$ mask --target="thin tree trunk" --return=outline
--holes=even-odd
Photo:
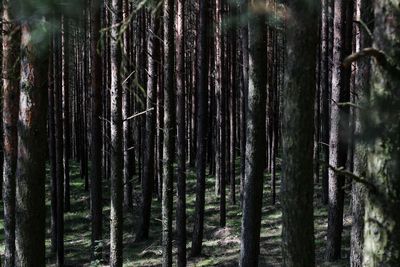
[[[59,63],[62,61],[62,52],[61,47],[62,43],[61,36],[61,16],[57,14],[56,17],[57,23],[57,27],[59,27],[53,37],[53,64],[54,72],[53,70],[54,80],[54,101],[55,123],[55,141],[56,173],[57,211],[56,221],[57,237],[56,247],[57,257],[57,265],[62,266],[64,265],[64,164],[63,160],[64,156],[63,151],[63,127],[62,112],[63,114],[62,105],[62,68]]]
[[[151,206],[153,194],[155,177],[154,166],[154,147],[155,141],[156,121],[155,110],[151,110],[146,113],[146,124],[145,122],[146,132],[144,150],[144,174],[142,184],[142,205],[141,209],[142,214],[141,221],[136,238],[137,241],[148,239],[151,214]],[[159,45],[159,41],[155,35],[158,31],[159,25],[158,12],[155,14],[150,14],[149,23],[149,27],[151,30],[148,35],[147,48],[148,54],[147,71],[148,75],[147,84],[147,88],[146,109],[149,110],[156,107],[157,77],[157,65]]]
[[[64,155],[63,160],[64,180],[65,186],[64,199],[65,211],[70,211],[70,185],[69,162],[71,152],[70,131],[70,115],[69,90],[70,92],[69,83],[69,63],[70,59],[69,52],[69,22],[68,17],[64,13],[62,20],[62,87],[63,109],[63,121],[64,147],[63,151]]]
[[[200,255],[202,247],[204,223],[205,195],[205,180],[206,158],[207,117],[207,113],[208,99],[207,95],[208,75],[208,47],[207,43],[208,35],[208,0],[200,0],[199,11],[199,21],[197,41],[197,79],[198,77],[197,92],[198,105],[197,112],[197,126],[196,130],[197,134],[196,145],[196,174],[197,178],[196,189],[195,217],[192,240],[191,255],[196,256]]]
[[[91,166],[90,189],[90,202],[91,224],[91,245],[92,257],[95,259],[100,259],[102,252],[101,242],[102,240],[102,150],[102,129],[100,116],[102,116],[102,86],[101,79],[102,73],[101,56],[99,52],[100,31],[101,23],[100,17],[101,9],[100,1],[96,0],[92,0],[90,8],[91,10],[91,53],[92,58],[91,75],[92,102],[91,117],[91,147],[90,162]]]
[[[174,86],[174,52],[175,48],[174,39],[174,0],[164,0],[164,84],[164,127],[163,160],[162,202],[162,240],[163,252],[162,265],[163,267],[172,266],[172,220],[173,198],[173,180],[174,172],[173,167],[175,148],[174,150],[175,142],[175,111],[176,113]]]
[[[177,266],[185,267],[187,262],[186,259],[186,152],[185,129],[185,96],[184,55],[185,51],[184,48],[185,40],[184,36],[185,0],[177,0],[176,31],[176,69],[175,67],[176,75],[177,99],[177,108],[176,112],[177,116],[177,159],[178,163],[177,178],[177,196],[176,219],[177,241],[178,257],[177,262]]]
[[[349,102],[350,98],[349,86],[350,84],[350,69],[342,69],[342,63],[345,57],[351,53],[351,30],[349,36],[349,28],[352,29],[352,21],[353,7],[352,0],[339,0],[334,3],[335,14],[334,19],[334,36],[333,59],[331,115],[330,134],[330,141],[329,145],[330,149],[329,160],[330,165],[338,168],[342,167],[346,167],[347,155],[347,144],[348,136],[347,132],[349,123],[349,106],[339,106],[339,103],[344,103]],[[329,169],[329,204],[328,219],[327,242],[326,258],[330,261],[338,260],[341,256],[341,247],[343,224],[344,192],[344,176],[337,173]]]
[[[110,226],[110,267],[118,267],[122,266],[123,260],[123,174],[123,131],[122,108],[121,59],[122,54],[121,49],[121,45],[119,42],[119,36],[120,24],[122,20],[122,0],[112,0],[111,5],[111,25],[114,25],[111,29],[110,51],[111,69],[111,85],[110,89],[111,97],[111,180],[111,210],[110,215],[111,219]]]

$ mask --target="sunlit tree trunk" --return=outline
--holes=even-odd
[[[39,22],[35,21],[22,21],[21,30],[21,60],[20,107],[18,121],[18,155],[16,179],[16,266],[45,266],[45,165],[47,144],[46,139],[47,93],[47,66],[48,40],[45,36],[39,43],[32,43],[32,34]]]

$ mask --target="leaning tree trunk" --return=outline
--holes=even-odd
[[[47,101],[47,69],[48,65],[47,61],[48,45],[46,37],[38,43],[32,42],[32,35],[37,25],[37,21],[23,21],[21,27],[21,57],[20,106],[18,122],[18,156],[16,176],[16,266],[45,266],[45,181],[46,175],[45,171],[46,151],[47,147],[46,136]]]
[[[283,246],[283,266],[315,266],[314,228],[313,211],[313,179],[314,111],[316,59],[318,36],[318,16],[319,6],[318,1],[298,0],[290,2],[288,6],[291,15],[287,25],[287,53],[285,87],[283,94],[283,116],[282,129],[283,163],[281,193],[283,220],[282,232]],[[309,33],[304,36],[304,32]]]
[[[13,21],[13,16],[10,11],[9,6],[9,0],[3,0],[3,19],[2,23],[3,29],[3,56],[2,60],[3,80],[3,127],[4,139],[3,188],[4,218],[4,232],[5,236],[4,243],[5,247],[4,252],[4,266],[9,267],[14,266],[15,258],[15,196],[17,159],[18,147],[17,128],[19,105],[19,73],[20,69],[19,60],[19,51],[20,33]]]
[[[248,29],[249,53],[249,75],[248,98],[248,107],[246,111],[247,126],[246,137],[246,158],[245,173],[242,222],[240,256],[239,265],[244,267],[247,266],[258,266],[260,236],[261,214],[263,187],[263,174],[266,158],[266,112],[265,108],[266,104],[266,76],[267,70],[266,43],[266,33],[265,16],[250,9],[249,11],[251,15],[249,19]],[[261,5],[266,3],[260,0],[256,2]]]
[[[122,93],[121,70],[121,59],[122,55],[121,46],[119,39],[120,27],[118,26],[122,20],[122,0],[112,0],[111,7],[111,25],[115,25],[111,29],[110,48],[111,70],[111,87],[110,85],[111,100],[111,184],[110,239],[110,266],[114,267],[118,267],[122,266],[123,260],[123,187],[123,133],[122,129],[123,125],[122,114]]]
[[[175,126],[175,115],[176,109],[175,105],[174,72],[174,6],[174,0],[164,0],[164,76],[164,132],[163,155],[163,169],[162,192],[162,242],[163,252],[162,265],[163,267],[172,266],[172,220],[173,198],[173,181],[174,171],[173,167],[174,155],[175,138],[176,133],[174,132]]]
[[[400,20],[398,1],[390,0],[375,1],[374,10],[375,18],[374,47],[383,51],[386,55],[386,61],[380,58],[372,64],[371,87],[369,104],[362,114],[364,135],[368,142],[367,151],[368,162],[367,181],[374,185],[375,190],[368,190],[365,209],[365,220],[363,260],[363,266],[398,266],[400,259],[400,215],[399,211],[400,203],[400,135],[400,126],[399,122],[400,114],[400,97],[399,93],[400,83],[400,48],[399,44],[400,36],[399,28]]]
[[[100,38],[100,28],[101,24],[100,15],[101,8],[99,0],[92,0],[90,8],[91,8],[91,51],[92,61],[91,72],[92,76],[91,81],[92,93],[91,124],[91,144],[90,163],[91,169],[90,176],[90,194],[91,232],[91,248],[93,258],[97,259],[101,258],[101,252],[102,254],[100,243],[102,239],[102,165],[102,127],[101,123],[102,109],[102,86],[101,79],[102,73],[101,56],[98,51],[98,45]]]

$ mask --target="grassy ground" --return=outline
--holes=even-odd
[[[227,199],[227,228],[219,229],[219,201],[214,192],[214,177],[207,177],[206,205],[203,248],[201,257],[188,260],[188,266],[236,266],[239,254],[240,238],[241,210],[238,205],[231,205]],[[84,191],[84,184],[79,175],[79,170],[77,164],[72,164],[71,175],[71,212],[65,213],[65,256],[66,266],[103,266],[97,262],[90,262],[90,226],[88,193]],[[155,198],[153,202],[150,237],[148,241],[138,243],[134,242],[135,233],[139,211],[139,188],[136,186],[134,197],[134,206],[132,210],[125,210],[124,229],[124,266],[159,266],[161,262],[161,204]],[[272,206],[268,174],[266,175],[263,202],[260,253],[260,266],[280,266],[281,260],[281,216],[279,200],[279,194],[277,204]],[[323,256],[325,244],[327,221],[327,208],[320,204],[320,188],[317,187],[315,197],[315,229],[317,262],[318,266],[348,266],[349,246],[349,236],[350,222],[348,214],[348,206],[346,204],[344,226],[342,260],[335,264],[328,264],[323,262]],[[195,174],[189,171],[187,185],[188,195],[187,204],[188,242],[186,247],[190,248],[191,234],[193,226],[195,194]],[[109,186],[106,180],[103,185],[105,189],[104,210],[104,258],[108,259],[109,205],[108,192]],[[50,223],[48,219],[47,224],[47,238],[46,242],[48,266],[52,266],[54,262],[54,256],[50,250]],[[3,241],[3,221],[1,216],[0,225],[0,253],[3,254],[4,248]],[[47,204],[48,218],[50,217],[50,204],[48,200]],[[47,199],[50,200],[50,192],[47,186]],[[135,185],[140,185],[138,181],[134,181]],[[227,197],[231,194],[227,188]],[[239,176],[236,183],[239,184]],[[277,191],[279,192],[279,181]]]

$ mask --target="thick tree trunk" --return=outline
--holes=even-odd
[[[283,217],[282,237],[283,241],[283,266],[315,266],[315,257],[313,207],[313,170],[314,112],[316,56],[318,37],[318,16],[319,6],[317,1],[297,0],[288,5],[291,15],[287,25],[287,53],[285,87],[283,95],[283,123],[282,127],[283,161],[283,168],[281,194]],[[304,36],[304,32],[310,33]],[[307,51],[302,50],[307,47]]]
[[[361,267],[362,263],[364,226],[365,204],[365,186],[353,181],[352,186],[352,219],[351,238],[350,263],[351,267]],[[370,77],[371,61],[368,57],[360,60],[356,65],[355,82],[356,95],[355,104],[359,106],[365,106],[365,103],[368,99],[370,88]],[[367,159],[365,142],[359,138],[363,133],[361,118],[361,113],[358,109],[353,111],[355,112],[355,135],[357,139],[355,141],[354,168],[354,174],[365,177],[367,166]],[[373,9],[371,0],[357,0],[357,21],[361,20],[368,23],[367,25],[369,29],[373,29]],[[372,40],[364,28],[359,23],[358,25],[356,51],[359,51],[364,48],[371,46]]]
[[[112,0],[111,7],[111,25],[115,25],[111,29],[110,51],[111,69],[111,85],[110,89],[111,97],[111,180],[111,210],[110,215],[111,219],[110,226],[110,267],[118,267],[122,266],[123,260],[123,174],[123,140],[122,100],[121,62],[122,53],[119,41],[119,33],[120,27],[118,26],[122,20],[122,0]]]
[[[95,259],[100,259],[102,252],[101,242],[102,240],[102,150],[102,127],[101,123],[102,109],[102,84],[101,79],[102,73],[101,56],[98,50],[98,45],[100,38],[100,32],[101,22],[100,18],[101,10],[100,1],[96,0],[91,0],[91,53],[92,58],[91,75],[92,102],[91,117],[91,147],[90,162],[91,166],[90,189],[90,202],[91,224],[91,241],[92,257]]]
[[[16,179],[16,174],[18,147],[17,127],[19,106],[19,98],[20,94],[19,85],[19,75],[20,69],[19,58],[20,32],[17,28],[12,14],[9,7],[9,0],[3,0],[3,19],[2,23],[3,31],[3,55],[2,60],[3,82],[3,131],[4,135],[3,146],[4,155],[3,172],[3,192],[4,214],[4,246],[4,266],[11,267],[15,265],[15,201]]]
[[[199,21],[197,41],[197,76],[198,80],[197,85],[197,97],[198,101],[196,130],[197,134],[196,141],[196,177],[197,175],[196,192],[195,215],[192,240],[191,255],[196,256],[200,255],[202,247],[204,222],[205,196],[205,180],[206,158],[207,116],[208,99],[207,95],[208,91],[208,46],[207,42],[208,36],[208,0],[200,0],[199,7]]]
[[[397,266],[400,261],[400,215],[398,211],[400,204],[400,153],[399,138],[400,126],[399,122],[400,112],[400,98],[398,89],[400,88],[400,78],[399,57],[400,53],[399,44],[400,35],[399,31],[400,19],[398,1],[388,0],[374,1],[375,26],[374,35],[374,47],[383,50],[390,63],[383,65],[376,61],[372,64],[371,89],[369,104],[362,114],[363,123],[362,127],[365,131],[363,136],[368,142],[368,158],[367,181],[373,184],[375,189],[367,192],[364,221],[365,225],[364,235],[363,266]]]
[[[342,63],[346,56],[350,54],[352,46],[351,44],[352,40],[351,35],[353,7],[352,0],[339,0],[334,2],[334,35],[333,62],[331,108],[330,138],[329,143],[330,152],[329,157],[329,164],[337,168],[346,167],[347,155],[347,149],[349,117],[349,106],[340,106],[339,103],[344,103],[349,102],[350,98],[349,83],[350,85],[350,69],[343,69]],[[327,242],[326,256],[327,260],[332,261],[339,259],[341,256],[341,245],[343,225],[344,191],[344,176],[330,169],[329,172],[329,204],[328,219]],[[349,33],[350,28],[350,37]]]
[[[37,24],[34,22],[29,22],[23,21],[21,27],[21,59],[20,106],[18,124],[18,157],[16,178],[16,266],[45,266],[45,177],[46,134],[47,100],[47,86],[45,81],[47,80],[47,57],[48,49],[47,38],[45,38],[39,43],[33,43],[32,34]]]
[[[267,70],[266,49],[266,27],[264,14],[257,13],[253,10],[249,10],[251,15],[249,19],[248,29],[249,37],[249,75],[248,98],[248,107],[246,117],[247,121],[246,142],[246,157],[243,206],[241,241],[239,266],[257,266],[258,264],[260,233],[262,200],[263,190],[263,174],[266,158],[266,113],[265,109],[266,103],[266,75]],[[263,4],[263,0],[259,0],[257,4]]]
[[[162,242],[163,252],[162,265],[163,267],[172,266],[172,229],[173,195],[173,181],[174,171],[173,167],[175,148],[175,138],[176,134],[175,129],[175,115],[176,111],[175,100],[174,77],[174,52],[175,48],[174,39],[174,0],[164,0],[164,84],[164,132],[163,155],[163,170],[162,193]]]

